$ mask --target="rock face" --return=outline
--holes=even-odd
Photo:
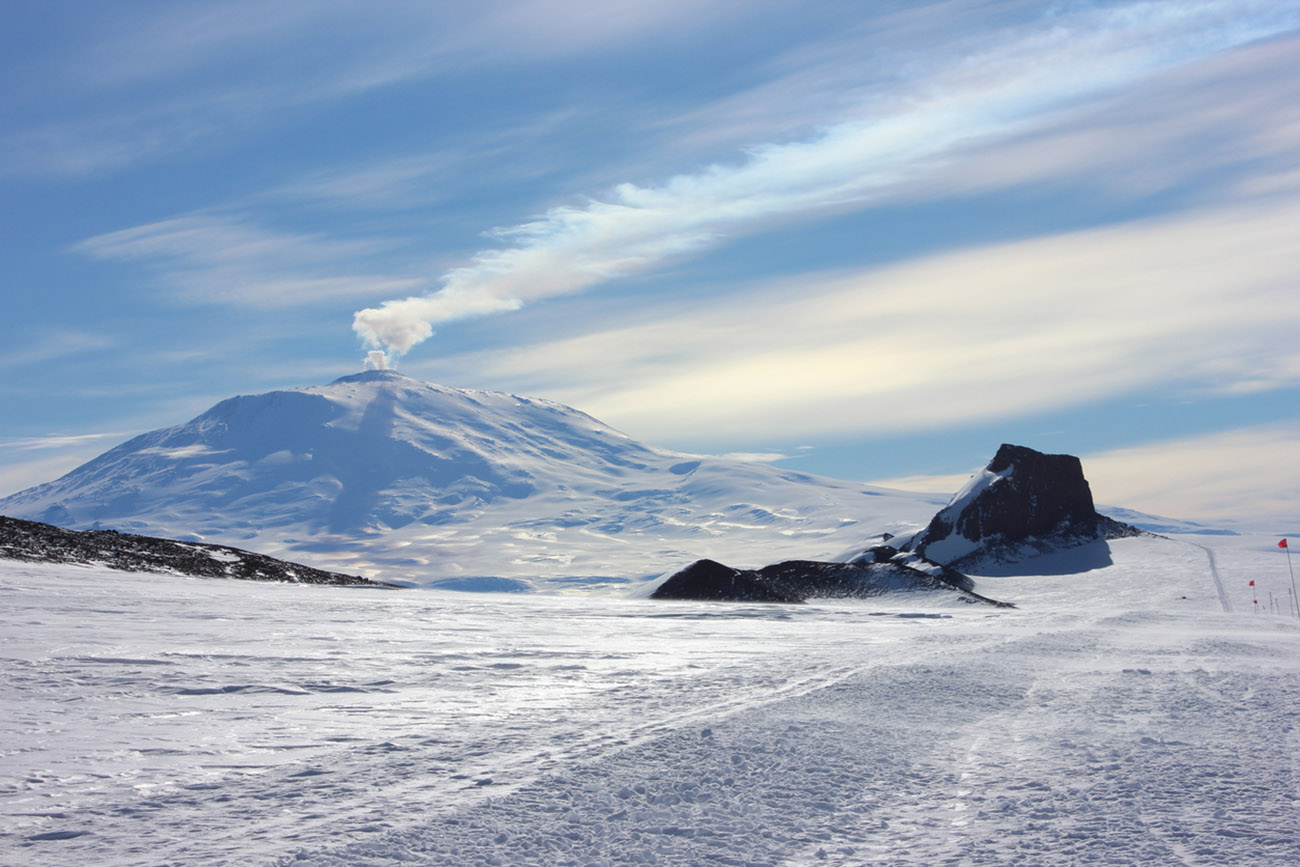
[[[738,570],[711,560],[697,561],[669,578],[652,593],[650,598],[661,599],[797,603],[813,598],[868,598],[894,592],[932,592],[955,593],[962,601],[1007,606],[970,591],[968,578],[938,566],[935,574],[887,558],[844,563],[798,560],[781,562],[755,570]],[[911,557],[920,566],[920,558]]]
[[[0,556],[24,561],[101,565],[125,571],[166,573],[193,576],[345,586],[362,586],[392,588],[397,586],[359,577],[324,571],[225,546],[174,541],[111,531],[73,531],[41,523],[0,516]]]
[[[1011,560],[1103,539],[1138,534],[1138,530],[1097,513],[1079,458],[1069,455],[1048,455],[1023,446],[1003,444],[989,464],[972,478],[944,509],[939,511],[924,530],[898,545],[933,562],[964,569],[978,562]]]

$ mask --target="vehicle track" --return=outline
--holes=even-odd
[[[1220,603],[1224,612],[1230,612],[1234,610],[1218,571],[1214,552],[1206,546],[1190,542],[1188,544],[1194,545],[1205,553]]]

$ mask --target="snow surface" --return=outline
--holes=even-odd
[[[926,555],[931,561],[941,563],[952,563],[981,547],[981,541],[968,539],[955,529],[959,518],[975,500],[995,484],[1011,476],[1015,467],[1013,463],[1001,472],[990,471],[987,467],[974,474],[945,507],[936,514],[935,518],[944,521],[953,529],[946,537],[930,541],[926,548]],[[909,534],[892,544],[904,547],[911,542],[916,534]]]
[[[1252,611],[1247,580],[1285,599],[1289,578],[1275,538],[1187,536],[1112,540],[1103,555],[1073,549],[1040,560],[1041,574],[979,578],[977,590],[1022,606],[1007,612],[916,597],[789,606],[654,602],[610,596],[484,595],[271,585],[0,562],[0,634],[4,634],[0,769],[0,863],[53,865],[768,864],[1050,864],[1247,865],[1300,863],[1296,708],[1300,706],[1300,620]]]
[[[679,453],[641,444],[578,410],[545,400],[434,385],[389,371],[370,371],[325,385],[231,398],[185,424],[142,434],[56,480],[0,500],[0,514],[80,529],[105,527],[139,534],[226,544],[341,573],[427,585],[451,581],[461,588],[500,587],[503,580],[520,589],[623,581],[674,571],[704,556],[749,569],[787,558],[826,559],[874,532],[911,530],[927,521],[945,499],[828,479],[756,463]]]

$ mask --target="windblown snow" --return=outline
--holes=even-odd
[[[977,590],[1017,603],[1015,611],[968,606],[930,595],[785,606],[654,602],[607,595],[475,595],[258,584],[0,561],[0,634],[4,634],[0,726],[0,863],[51,865],[232,865],[889,864],[1286,865],[1300,863],[1299,765],[1300,621],[1288,614],[1286,562],[1272,537],[1143,537],[1105,541],[1039,558],[1035,574],[977,578]],[[1247,582],[1253,579],[1263,606],[1255,612]]]

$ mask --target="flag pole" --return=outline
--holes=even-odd
[[[1293,594],[1295,594],[1295,577],[1290,556],[1289,546],[1287,543],[1287,539],[1283,538],[1279,544],[1286,552],[1287,556],[1288,570],[1289,570],[1292,586]]]

